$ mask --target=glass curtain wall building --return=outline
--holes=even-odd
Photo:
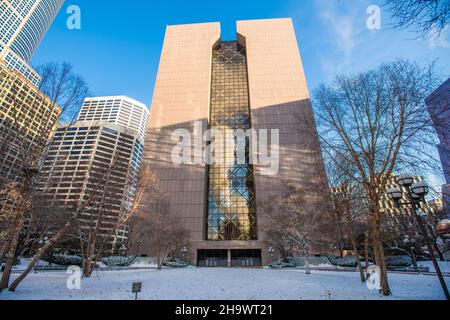
[[[63,4],[65,0],[2,0],[0,3],[0,59],[5,61],[10,70],[16,70],[23,75],[35,85],[39,83],[40,77],[28,64]]]

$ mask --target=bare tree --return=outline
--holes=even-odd
[[[81,241],[81,245],[83,260],[83,271],[85,277],[90,277],[93,271],[93,268],[104,253],[112,248],[118,237],[118,232],[126,230],[129,224],[135,216],[142,214],[142,204],[144,191],[149,191],[154,190],[157,184],[157,180],[155,175],[146,164],[140,170],[136,179],[132,178],[128,180],[126,188],[132,195],[132,199],[126,199],[120,214],[116,219],[114,226],[108,228],[106,232],[104,223],[105,217],[110,211],[109,205],[116,194],[115,190],[110,190],[108,186],[111,181],[107,174],[106,181],[102,181],[98,184],[95,192],[100,193],[96,196],[95,205],[90,216],[87,230],[83,230],[78,224],[78,230]],[[111,173],[117,171],[113,160]]]
[[[283,234],[287,237],[302,251],[305,258],[306,273],[310,274],[309,258],[311,251],[311,247],[315,244],[321,244],[323,240],[322,235],[327,223],[327,219],[331,211],[329,203],[323,200],[323,195],[317,190],[307,190],[289,182],[286,182],[282,192],[282,196],[278,198],[274,197],[270,199],[262,206],[262,210],[266,217],[271,229]]]
[[[62,114],[60,120],[63,123],[73,123],[78,115],[81,104],[82,105],[84,98],[90,94],[89,88],[86,84],[84,79],[73,71],[73,66],[67,62],[60,63],[49,63],[37,66],[36,70],[42,77],[38,89],[62,109]]]
[[[384,4],[391,12],[391,15],[394,21],[394,27],[399,28],[411,28],[421,36],[431,33],[434,35],[439,35],[447,26],[450,20],[450,0],[386,0]]]
[[[84,276],[90,277],[93,271],[93,267],[99,259],[104,251],[105,246],[111,243],[116,231],[121,228],[126,226],[133,217],[138,214],[141,207],[142,196],[144,190],[150,188],[154,185],[155,177],[153,173],[144,165],[141,169],[136,179],[131,181],[129,186],[133,189],[134,195],[121,214],[117,219],[114,227],[107,233],[97,227],[101,224],[102,215],[95,215],[96,221],[90,221],[94,226],[94,233],[90,234],[91,238],[86,247],[88,250],[83,251],[83,264]],[[117,171],[116,162],[112,160],[110,165],[105,168],[104,173],[96,177],[96,190],[88,194],[84,201],[78,203],[76,208],[71,208],[74,210],[67,210],[73,212],[72,216],[65,220],[63,225],[58,230],[52,230],[51,237],[44,245],[40,247],[25,271],[13,282],[9,288],[10,291],[15,291],[19,285],[33,269],[36,264],[42,256],[72,229],[79,225],[82,215],[87,212],[95,214],[100,211],[104,212],[106,204],[111,200],[110,196],[115,194],[110,192],[107,187],[111,182],[111,176]]]
[[[280,261],[287,261],[288,258],[293,256],[294,252],[294,243],[289,236],[285,235],[287,234],[279,231],[276,226],[272,226],[274,225],[270,223],[264,227],[265,231],[266,238],[269,244],[278,250],[280,257]]]
[[[181,247],[185,246],[188,242],[189,231],[181,226],[178,219],[169,212],[170,204],[165,195],[161,192],[158,181],[156,182],[153,189],[146,193],[151,196],[146,198],[142,206],[143,208],[138,215],[134,216],[131,225],[131,229],[134,233],[129,235],[133,239],[145,239],[145,243],[156,257],[158,269],[162,269],[163,264],[167,257],[172,253],[172,255]]]
[[[371,218],[371,234],[376,262],[381,270],[382,293],[388,296],[391,292],[388,281],[381,231],[382,213],[380,209],[379,201],[386,188],[388,179],[394,171],[401,172],[408,170],[438,170],[438,162],[430,150],[435,148],[435,135],[429,116],[425,111],[424,100],[437,84],[434,65],[423,67],[405,60],[399,60],[392,63],[385,64],[373,71],[366,72],[355,77],[338,76],[333,87],[322,86],[315,92],[315,105],[321,141],[325,151],[331,159],[343,159],[357,170],[349,173],[347,167],[335,160],[336,167],[355,178],[363,188]]]
[[[332,159],[326,156],[328,178],[332,187],[332,199],[335,216],[334,224],[339,232],[333,231],[331,237],[334,234],[340,234],[340,238],[344,237],[346,247],[351,247],[354,255],[356,259],[356,263],[361,275],[361,281],[365,282],[366,278],[360,261],[359,245],[366,236],[368,229],[368,211],[367,200],[365,192],[357,178],[357,170],[352,163],[345,162],[347,160],[342,158]],[[341,170],[343,166],[347,170]]]
[[[383,243],[391,249],[405,249],[409,254],[416,270],[418,270],[416,255],[420,253],[421,243],[421,237],[419,234],[416,218],[412,216],[410,210],[403,210],[400,212],[389,213],[384,216],[382,224]],[[408,243],[405,243],[405,239],[408,239]]]
[[[12,83],[13,87],[8,98],[12,107],[12,120],[1,124],[2,133],[0,143],[0,157],[4,157],[8,154],[16,154],[19,160],[14,164],[16,169],[13,177],[0,177],[0,190],[1,198],[0,209],[2,213],[0,227],[7,226],[4,246],[5,266],[0,285],[0,290],[7,288],[9,283],[12,268],[19,253],[21,236],[26,229],[38,215],[30,214],[38,193],[37,180],[41,172],[41,160],[50,143],[49,138],[59,122],[59,117],[41,109],[42,103],[50,98],[51,103],[47,106],[49,111],[60,106],[60,114],[76,114],[76,108],[81,107],[81,102],[89,92],[87,85],[80,76],[74,74],[69,64],[52,64],[53,68],[46,68],[47,72],[43,74],[41,85],[41,91],[24,101],[19,87],[25,85],[22,80],[17,79]],[[25,101],[29,108],[33,108],[39,111],[45,120],[46,126],[36,134],[30,134],[29,129],[23,122],[22,115]]]
[[[358,185],[349,179],[343,179],[333,194],[333,203],[335,214],[338,218],[336,221],[339,225],[339,229],[345,234],[345,238],[350,245],[351,245],[358,269],[360,273],[361,282],[365,282],[366,278],[360,260],[360,255],[357,243],[357,236],[364,233],[366,230],[366,208],[364,199],[361,195],[361,191]]]
[[[189,230],[182,228],[181,228],[176,224],[172,224],[172,231],[171,246],[169,250],[170,251],[169,256],[173,258],[174,259],[179,258],[183,258],[181,251],[183,248],[188,246],[189,244]]]

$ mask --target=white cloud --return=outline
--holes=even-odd
[[[331,62],[329,56],[321,61],[321,65],[330,81],[337,73],[341,73],[346,70],[351,66],[353,56],[358,44],[356,21],[357,23],[358,6],[348,6],[341,2],[337,1],[330,1],[316,0],[315,5],[318,11],[322,24],[326,29],[326,39],[331,45],[331,53],[334,57]]]
[[[334,41],[337,48],[346,56],[344,57],[349,57],[353,51],[356,45],[356,42],[353,29],[352,20],[350,16],[339,16],[332,6],[327,6],[321,13],[321,17],[323,21],[336,36]]]
[[[446,25],[446,26],[439,35],[437,32],[432,32],[432,34],[429,39],[429,47],[432,48],[440,47],[445,48],[450,48],[450,25]]]

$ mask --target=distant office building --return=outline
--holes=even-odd
[[[427,106],[432,118],[433,124],[439,137],[440,143],[438,147],[444,173],[446,183],[443,187],[443,197],[444,207],[449,218],[450,218],[450,78],[426,99]]]
[[[148,118],[149,112],[145,104],[124,96],[114,96],[110,97],[100,97],[86,98],[79,114],[78,121],[98,121],[112,123],[137,131],[142,143],[145,139],[148,125]]]
[[[192,263],[202,266],[260,266],[271,261],[263,227],[265,220],[260,208],[271,195],[280,195],[284,181],[288,180],[310,190],[324,190],[322,201],[329,201],[328,188],[319,142],[317,138],[310,99],[294,29],[290,19],[237,21],[237,41],[221,41],[220,23],[181,25],[167,27],[154,93],[150,117],[150,127],[145,146],[144,159],[155,171],[158,176],[162,193],[168,197],[170,214],[179,220],[179,225],[190,231],[189,249]],[[170,138],[176,129],[183,129],[194,136],[196,129],[212,129],[222,132],[233,130],[279,130],[280,165],[278,173],[271,176],[263,174],[264,165],[251,163],[247,149],[245,162],[236,161],[235,149],[224,147],[223,157],[217,157],[215,164],[197,163],[177,165],[172,160],[172,150],[178,143]],[[152,255],[151,249],[145,240],[141,247],[147,247],[147,254]],[[204,151],[208,143],[203,141]],[[304,205],[316,205],[311,202]]]
[[[9,70],[16,70],[27,78],[35,85],[39,83],[40,77],[28,64],[37,48],[41,42],[65,0],[5,0],[0,2],[0,59],[6,62]]]
[[[127,235],[126,228],[115,229],[119,217],[129,206],[133,193],[133,187],[139,168],[139,162],[143,151],[143,147],[136,131],[112,123],[92,121],[80,121],[73,125],[58,128],[44,163],[42,171],[43,175],[42,185],[47,198],[52,202],[56,213],[58,208],[79,208],[82,213],[80,221],[82,231],[86,231],[98,224],[100,228],[99,235],[106,236],[112,234],[112,241],[124,241]]]
[[[28,166],[35,162],[37,164],[43,154],[41,152],[56,127],[62,110],[52,101],[35,87],[31,82],[16,71],[11,71],[7,68],[5,63],[0,61],[0,178],[9,179],[17,181],[22,181],[24,160]]]

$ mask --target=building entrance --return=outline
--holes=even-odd
[[[198,266],[201,267],[228,267],[228,251],[226,250],[198,250]]]
[[[245,249],[235,250],[198,250],[197,257],[197,265],[200,267],[220,267],[224,268],[228,267],[239,268],[253,268],[262,266],[262,258],[260,249]]]
[[[261,250],[231,250],[231,267],[242,267],[244,268],[261,267],[262,265]]]

